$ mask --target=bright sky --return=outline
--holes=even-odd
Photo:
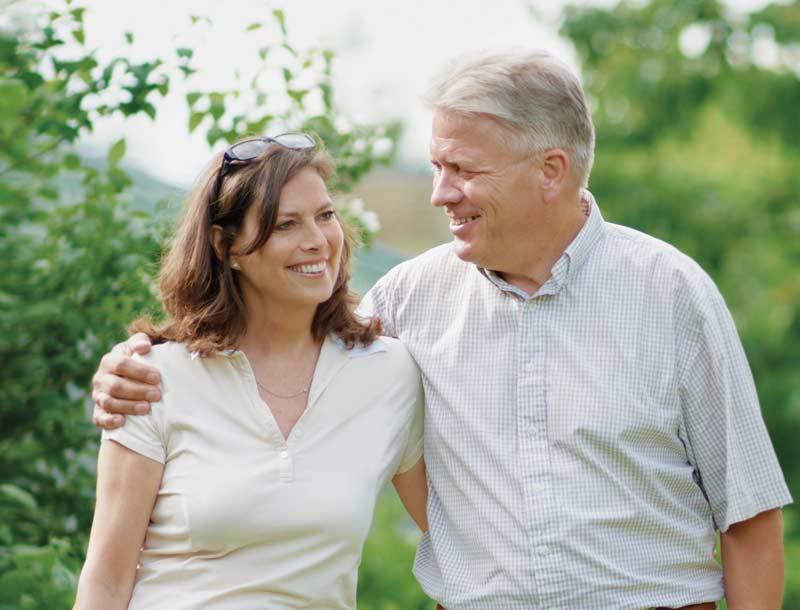
[[[191,88],[221,88],[233,84],[232,75],[237,67],[244,73],[255,63],[258,36],[243,37],[242,32],[253,20],[268,19],[271,9],[279,7],[285,10],[290,39],[299,48],[323,45],[333,48],[337,54],[334,65],[334,90],[338,107],[355,120],[401,119],[406,127],[399,158],[405,162],[420,164],[426,161],[430,119],[420,99],[431,76],[448,60],[463,52],[485,48],[523,46],[547,48],[570,62],[570,49],[547,27],[539,24],[531,17],[524,0],[461,0],[457,1],[387,0],[293,0],[285,2],[239,0],[222,3],[203,0],[142,0],[131,2],[94,0],[86,14],[88,41],[106,56],[131,52],[124,43],[123,32],[132,31],[140,58],[157,55],[172,56],[177,46],[195,48],[194,64],[200,69]],[[190,183],[211,154],[201,135],[187,136],[188,115],[182,95],[173,95],[159,103],[156,123],[143,117],[132,121],[104,121],[88,141],[105,145],[124,135],[128,141],[128,160],[162,179],[180,184]],[[214,27],[190,26],[189,15],[210,16]]]
[[[407,128],[400,150],[400,161],[422,165],[426,162],[430,119],[420,99],[431,76],[450,59],[462,53],[487,48],[527,47],[548,49],[577,69],[570,46],[555,34],[562,0],[274,0],[216,0],[86,0],[87,43],[105,58],[123,54],[139,59],[174,55],[174,48],[185,46],[195,49],[194,64],[200,69],[189,88],[179,88],[157,104],[158,116],[155,123],[144,117],[124,122],[107,120],[99,124],[87,143],[105,145],[123,136],[128,140],[128,161],[162,179],[182,186],[191,182],[212,154],[201,135],[187,135],[188,114],[183,96],[186,90],[223,88],[233,84],[232,75],[238,67],[245,75],[256,60],[257,37],[241,35],[246,26],[256,20],[268,20],[271,9],[282,8],[286,14],[290,40],[299,48],[324,45],[335,50],[334,89],[337,103],[345,114],[359,120],[401,119]],[[208,16],[214,25],[189,28],[190,15]],[[764,4],[764,0],[736,0],[737,9],[749,9]],[[136,42],[132,48],[125,45],[123,32],[132,32]],[[611,0],[592,3],[611,5]]]

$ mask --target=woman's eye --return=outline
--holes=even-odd
[[[281,231],[285,231],[291,229],[293,225],[293,221],[284,221],[286,222],[278,223],[275,227],[275,229]]]
[[[324,221],[328,221],[333,220],[335,216],[335,212],[332,210],[331,210],[323,212],[320,216],[320,218]]]

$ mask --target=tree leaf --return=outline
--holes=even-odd
[[[209,103],[210,101],[209,112],[214,119],[214,120],[218,120],[225,114],[225,99],[222,93],[216,92],[209,94]]]
[[[190,112],[189,122],[188,129],[191,134],[198,126],[202,122],[206,115],[206,112]]]
[[[186,95],[186,101],[191,109],[197,101],[202,95],[200,92],[191,92]]]
[[[281,31],[284,37],[287,35],[287,31],[285,21],[285,15],[283,11],[279,9],[276,9],[271,12],[276,19],[279,25]]]
[[[112,145],[108,152],[107,158],[109,165],[113,166],[117,164],[121,160],[124,155],[126,151],[126,142],[123,137]]]
[[[81,166],[81,160],[78,154],[72,153],[66,153],[63,159],[64,166],[69,170],[75,170]]]
[[[0,487],[0,495],[21,505],[27,509],[33,511],[37,509],[37,502],[33,495],[27,491],[17,486],[10,484],[2,484]]]

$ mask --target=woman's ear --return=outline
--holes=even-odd
[[[216,255],[219,260],[224,260],[225,244],[225,233],[223,228],[218,225],[211,225],[211,243]]]

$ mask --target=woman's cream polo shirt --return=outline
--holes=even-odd
[[[145,540],[129,610],[233,610],[309,608],[352,610],[356,604],[357,570],[379,492],[392,476],[410,469],[422,455],[422,392],[417,367],[405,348],[395,339],[381,338],[369,346],[348,350],[333,336],[323,344],[309,394],[307,408],[286,441],[258,392],[252,371],[243,352],[229,351],[204,359],[188,353],[182,344],[169,343],[157,346],[143,360],[161,369],[163,397],[147,416],[128,417],[125,426],[102,435],[164,465],[164,473]]]

